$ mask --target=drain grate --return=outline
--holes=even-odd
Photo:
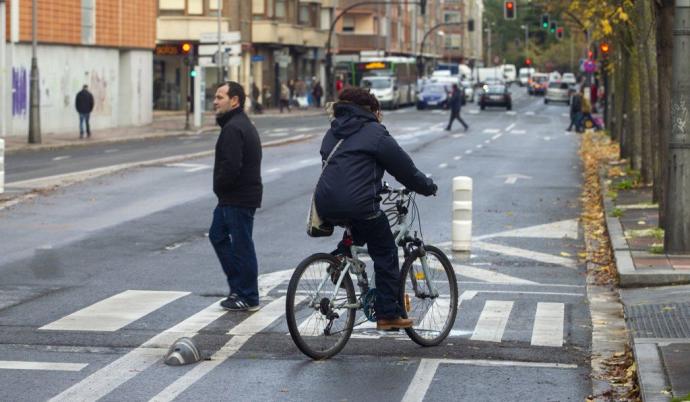
[[[651,338],[683,338],[690,337],[690,303],[664,303],[666,304],[644,305],[634,305],[625,307],[626,319],[627,324],[630,330],[634,332],[634,337]]]

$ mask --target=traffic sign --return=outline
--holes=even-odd
[[[199,55],[207,56],[216,54],[218,52],[218,48],[217,44],[213,45],[211,44],[199,45]],[[241,53],[241,44],[225,45],[221,44],[221,51],[225,53],[230,53],[228,54],[239,56]]]
[[[221,42],[230,44],[233,43],[239,43],[241,39],[241,35],[239,31],[231,31],[229,32],[221,32]],[[208,32],[206,33],[201,33],[199,40],[202,43],[218,43],[218,32]]]

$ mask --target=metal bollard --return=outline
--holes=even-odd
[[[453,209],[452,213],[453,217],[452,226],[452,251],[470,251],[472,227],[472,179],[469,177],[459,176],[453,178]]]
[[[4,139],[0,138],[0,193],[1,195],[4,191],[4,161],[5,147],[5,143]]]

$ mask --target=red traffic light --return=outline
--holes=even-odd
[[[588,58],[591,59],[593,58],[593,52],[590,50],[588,50]]]
[[[529,66],[533,63],[532,62],[531,58],[527,58],[525,61],[525,63],[528,67]]]
[[[506,8],[509,9],[513,9],[514,7],[514,3],[509,1],[510,2],[506,2]]]
[[[512,20],[516,19],[516,15],[515,2],[510,0],[505,0],[504,3],[504,19],[508,20]]]

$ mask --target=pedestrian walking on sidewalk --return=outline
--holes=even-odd
[[[469,127],[460,115],[462,99],[461,98],[462,95],[457,84],[453,84],[452,89],[451,96],[449,102],[448,102],[451,113],[449,122],[446,128],[447,132],[451,130],[454,120],[457,119],[464,127],[465,131],[467,131]]]
[[[570,124],[566,130],[567,131],[572,131],[574,125],[576,131],[580,132],[580,121],[582,113],[582,107],[583,91],[581,88],[580,91],[575,93],[572,98],[570,104]]]
[[[258,266],[252,234],[255,210],[261,206],[262,196],[261,164],[262,154],[261,143],[256,129],[244,111],[246,95],[240,83],[231,81],[221,84],[217,89],[214,100],[214,108],[217,123],[222,128],[216,144],[213,177],[213,190],[219,201],[213,213],[213,219],[209,232],[209,237],[226,277],[230,289],[228,298],[221,302],[222,307],[229,310],[243,310],[254,311],[259,308],[258,280]]]
[[[321,106],[321,99],[323,95],[323,89],[319,81],[315,79],[315,83],[312,92],[313,98],[314,96],[315,106],[318,108],[322,107]]]
[[[286,106],[288,111],[290,113],[291,109],[289,102],[290,98],[290,91],[287,85],[283,82],[282,82],[280,86],[280,97],[279,101],[280,109],[280,113],[283,113],[283,110]]]
[[[79,116],[80,139],[84,139],[84,134],[86,131],[86,135],[89,139],[91,135],[90,128],[90,115],[94,107],[94,97],[88,90],[88,86],[84,85],[81,91],[77,93],[75,101],[75,106]]]
[[[263,112],[263,108],[260,102],[260,91],[256,83],[252,83],[252,104],[253,110],[255,114],[260,114]]]

